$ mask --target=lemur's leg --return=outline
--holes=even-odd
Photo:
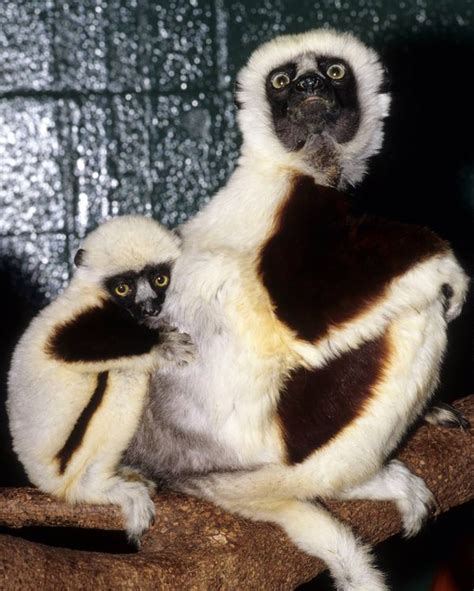
[[[278,503],[267,505],[263,502],[261,507],[254,505],[241,513],[246,517],[255,520],[263,520],[279,524],[294,543],[307,554],[321,558],[327,565],[339,591],[382,591],[387,590],[382,573],[374,567],[370,550],[356,538],[350,529],[337,520],[318,504],[293,499]]]
[[[327,496],[363,483],[372,476],[376,477],[378,470],[409,428],[423,412],[438,383],[440,369],[447,342],[446,321],[442,301],[437,301],[424,309],[406,313],[391,324],[388,334],[390,353],[384,366],[381,379],[376,385],[372,397],[368,399],[347,434],[337,434],[327,446],[327,450],[315,453],[313,458],[309,458],[308,466],[302,465],[299,471],[307,473],[314,469],[314,481],[320,471],[328,490],[314,493]],[[357,474],[357,463],[371,462],[370,457],[378,457],[380,464],[372,463],[375,471]],[[417,496],[417,480],[406,478],[403,483],[408,487],[413,484],[413,494]],[[323,462],[317,459],[319,454],[322,460],[324,453],[329,470],[322,471]],[[341,488],[338,483],[346,481]],[[347,479],[344,474],[344,470],[349,474]],[[352,474],[356,477],[349,483]],[[350,448],[351,444],[360,450]]]
[[[389,400],[400,415],[401,430],[394,424],[390,445],[395,444],[399,437],[416,416],[410,417],[408,413],[411,406],[414,413],[419,413],[429,396],[436,386],[440,367],[446,343],[445,307],[442,302],[436,302],[423,311],[405,315],[394,323],[391,332],[392,343],[396,349],[391,366],[382,385],[381,396],[386,391],[388,396],[395,394],[407,400],[407,405],[398,406],[394,397]],[[414,475],[399,461],[393,460],[370,478],[363,482],[351,485],[342,491],[335,491],[334,497],[342,499],[360,499],[391,500],[395,502],[401,514],[405,536],[412,536],[419,530],[434,504],[434,499],[423,480]],[[382,406],[374,406],[374,412],[379,412],[382,418],[386,412]]]
[[[91,416],[82,436],[63,467],[63,494],[68,500],[92,503],[110,503],[120,505],[124,514],[127,533],[130,539],[137,542],[141,535],[152,523],[154,514],[154,505],[150,497],[150,485],[137,473],[130,470],[121,472],[119,466],[122,454],[126,448],[139,422],[148,385],[148,375],[123,372],[111,372],[104,387],[104,395],[95,413]]]
[[[393,459],[376,474],[364,483],[350,488],[338,494],[337,498],[344,500],[355,499],[387,500],[395,503],[402,517],[403,527],[405,537],[411,537],[418,532],[435,503],[433,496],[422,479],[416,476],[401,462]]]

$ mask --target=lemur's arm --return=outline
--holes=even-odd
[[[87,309],[67,322],[57,326],[50,336],[46,345],[48,356],[71,365],[75,370],[87,372],[101,372],[116,369],[146,371],[150,370],[164,362],[171,361],[182,362],[183,355],[189,362],[190,346],[189,337],[169,328],[152,329],[135,321],[128,313],[124,313],[112,303],[107,302],[103,305]]]
[[[296,343],[295,349],[309,365],[316,367],[325,366],[328,360],[337,357],[347,351],[358,347],[365,342],[382,335],[393,320],[411,310],[422,310],[431,308],[438,300],[444,308],[444,316],[446,323],[459,316],[467,291],[468,279],[452,254],[449,252],[443,255],[435,256],[415,266],[402,276],[393,280],[386,288],[385,292],[357,316],[339,324],[332,325],[326,334],[316,342],[300,341]]]

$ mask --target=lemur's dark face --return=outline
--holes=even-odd
[[[171,264],[164,263],[156,266],[148,266],[138,272],[131,271],[110,277],[105,280],[105,287],[115,303],[127,310],[137,321],[141,323],[157,316],[161,311],[170,280]]]
[[[357,95],[357,83],[353,72],[348,63],[338,57],[318,56],[310,53],[302,55],[293,62],[284,64],[269,73],[266,80],[266,93],[271,109],[274,127],[278,137],[285,147],[293,151],[302,149],[309,138],[325,132],[339,143],[349,142],[354,136],[359,126],[360,113]]]

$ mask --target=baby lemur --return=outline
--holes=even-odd
[[[147,481],[131,471],[118,468],[121,456],[136,429],[152,372],[168,363],[185,364],[193,358],[193,348],[188,336],[157,322],[170,280],[171,267],[179,254],[179,239],[152,219],[134,216],[125,216],[108,221],[89,235],[75,257],[77,271],[68,288],[33,320],[16,347],[9,372],[7,405],[14,448],[31,481],[41,489],[72,502],[111,503],[120,505],[124,514],[128,536],[136,542],[153,521],[154,509]]]

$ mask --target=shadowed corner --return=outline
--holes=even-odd
[[[400,38],[382,49],[383,59],[387,67],[392,98],[391,112],[386,124],[384,147],[375,159],[363,184],[354,191],[355,203],[358,210],[429,227],[451,243],[457,257],[470,277],[474,277],[474,240],[472,206],[472,189],[469,175],[474,157],[474,145],[470,131],[474,128],[474,88],[464,82],[474,60],[474,40],[466,38],[454,38],[452,34],[444,39],[426,36],[418,40]],[[470,296],[460,317],[449,326],[448,350],[441,378],[439,395],[447,400],[454,395],[474,391],[474,373],[472,369],[472,352],[474,348],[474,296],[471,282]]]
[[[8,421],[5,404],[7,393],[7,377],[12,353],[18,340],[28,324],[42,306],[46,303],[45,298],[41,291],[24,277],[15,261],[0,258],[0,308],[2,312],[2,319],[0,361],[0,486],[21,486],[29,484],[24,471],[12,449],[12,443],[8,427]]]

